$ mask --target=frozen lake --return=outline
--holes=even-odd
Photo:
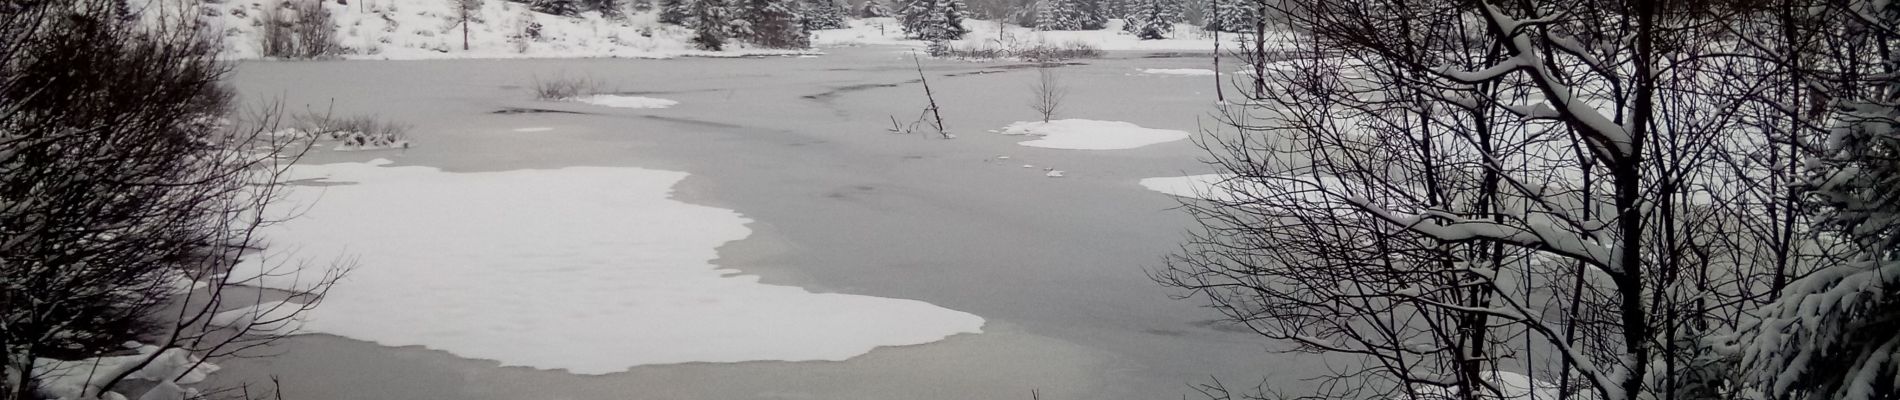
[[[959,334],[920,346],[882,347],[843,361],[768,361],[642,365],[623,372],[592,374],[519,367],[413,346],[392,348],[323,333],[290,337],[267,358],[227,361],[215,380],[262,382],[280,375],[287,399],[1025,399],[1037,388],[1045,399],[1174,399],[1199,397],[1187,385],[1217,378],[1231,386],[1295,385],[1324,366],[1316,358],[1267,352],[1273,345],[1253,335],[1208,323],[1218,316],[1195,301],[1176,300],[1147,277],[1193,223],[1171,197],[1141,187],[1140,179],[1210,173],[1193,141],[1180,140],[1120,150],[1070,150],[1017,145],[1032,138],[994,133],[1015,122],[1040,119],[1029,106],[1036,70],[1021,62],[923,61],[953,139],[887,133],[891,118],[913,121],[925,102],[909,57],[898,47],[831,48],[826,56],[738,59],[245,62],[232,78],[247,104],[280,97],[291,111],[331,109],[338,114],[373,114],[412,125],[409,150],[315,153],[307,163],[363,162],[378,158],[457,174],[576,167],[633,167],[689,173],[674,186],[673,200],[734,211],[749,220],[750,235],[719,247],[713,264],[759,276],[762,283],[801,287],[811,291],[914,300],[983,318],[982,334]],[[1079,61],[1058,69],[1070,92],[1057,117],[1126,122],[1148,128],[1194,131],[1212,122],[1214,77],[1199,74],[1142,72],[1210,69],[1205,56],[1113,52],[1109,58]],[[611,92],[677,102],[641,101],[603,105],[535,101],[528,87],[536,80],[560,76],[593,78]],[[763,323],[748,328],[770,333],[783,328]],[[496,113],[529,109],[553,112]]]

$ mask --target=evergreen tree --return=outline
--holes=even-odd
[[[686,25],[688,20],[692,18],[696,8],[689,5],[686,0],[659,0],[659,8],[658,21],[665,24],[682,25]]]
[[[1205,29],[1210,31],[1233,32],[1252,32],[1255,28],[1255,22],[1258,18],[1258,0],[1215,0],[1207,4]]]
[[[736,31],[734,37],[741,37],[756,45],[769,48],[794,49],[808,48],[810,44],[808,33],[800,20],[795,0],[742,0],[744,5],[741,18],[749,29],[746,35],[740,35]]]
[[[879,0],[867,0],[862,8],[860,8],[858,15],[861,18],[870,18],[887,17],[891,15],[890,10],[885,6],[883,1]]]
[[[588,9],[600,12],[603,16],[611,18],[616,18],[623,15],[622,5],[622,0],[581,0],[584,6]]]
[[[1174,24],[1181,21],[1181,4],[1175,0],[1138,0],[1132,3],[1133,8],[1125,21],[1124,30],[1134,33],[1143,40],[1150,40],[1163,39],[1172,32]]]
[[[911,0],[906,6],[901,17],[905,33],[913,38],[932,41],[961,39],[968,31],[962,24],[966,8],[962,0]]]
[[[692,17],[695,34],[691,40],[700,50],[721,51],[725,43],[727,30],[731,20],[729,9],[724,0],[695,0],[692,5]]]
[[[963,0],[936,0],[936,9],[939,16],[935,19],[938,23],[938,35],[933,39],[942,40],[957,40],[962,38],[969,32],[967,28],[963,26],[963,21],[967,14],[967,6]]]
[[[923,29],[923,21],[926,15],[929,14],[935,3],[934,0],[906,0],[899,14],[900,23],[904,32],[909,36],[914,37],[921,37]]]
[[[1077,11],[1080,23],[1078,27],[1081,30],[1095,30],[1104,29],[1109,18],[1107,11],[1103,6],[1106,0],[1070,0],[1075,3],[1074,7]]]
[[[1036,26],[1037,30],[1089,30],[1102,29],[1105,25],[1107,18],[1103,16],[1099,1],[1091,0],[1043,0],[1039,6]]]
[[[578,14],[581,10],[580,5],[574,0],[533,0],[528,3],[531,11],[563,16],[573,16]]]
[[[805,30],[839,29],[847,27],[845,20],[847,11],[844,6],[833,0],[804,0],[800,2],[803,6],[802,19]]]

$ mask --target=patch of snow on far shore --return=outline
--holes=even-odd
[[[543,132],[555,130],[553,128],[547,127],[526,127],[524,128],[517,128],[512,130],[515,132]]]
[[[712,263],[719,246],[749,236],[748,219],[731,210],[684,203],[670,198],[673,186],[689,174],[649,169],[592,167],[454,174],[423,166],[382,167],[379,162],[292,167],[292,178],[354,184],[290,187],[284,212],[303,212],[295,218],[264,230],[271,248],[234,269],[232,280],[255,278],[269,288],[296,288],[318,279],[321,269],[259,277],[270,266],[307,261],[316,266],[343,259],[356,262],[349,275],[302,319],[302,332],[327,333],[390,346],[424,346],[468,358],[500,361],[502,365],[565,370],[580,374],[607,374],[642,365],[706,362],[845,360],[879,347],[930,343],[958,333],[981,333],[983,318],[919,301],[808,291],[800,287],[760,284],[757,276],[737,275]]]
[[[633,96],[603,95],[593,95],[591,96],[577,97],[570,100],[573,101],[605,107],[642,109],[643,108],[666,108],[679,104],[673,100],[656,98]]]
[[[1098,150],[1132,149],[1149,145],[1186,139],[1190,134],[1183,131],[1145,128],[1126,122],[1077,119],[1066,119],[1045,122],[1036,121],[1012,123],[1004,128],[1002,133],[1006,135],[1034,135],[1042,138],[1018,143],[1025,146],[1061,149]]]
[[[1215,71],[1208,69],[1142,69],[1141,72],[1146,74],[1169,75],[1202,76],[1212,76],[1216,74]]]

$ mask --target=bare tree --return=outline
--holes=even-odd
[[[1776,7],[1726,6],[1694,9],[1675,2],[1515,1],[1338,2],[1290,0],[1272,3],[1303,36],[1283,68],[1261,68],[1266,57],[1247,57],[1257,75],[1250,104],[1223,109],[1224,129],[1201,140],[1224,175],[1185,206],[1204,226],[1155,278],[1213,306],[1238,324],[1306,351],[1358,356],[1361,362],[1325,376],[1320,398],[1511,398],[1530,390],[1566,398],[1635,399],[1737,398],[1753,393],[1801,394],[1803,385],[1849,374],[1811,374],[1779,384],[1748,383],[1748,370],[1787,378],[1814,348],[1877,348],[1890,338],[1859,329],[1883,324],[1894,310],[1875,300],[1844,318],[1774,317],[1770,312],[1799,309],[1790,301],[1768,302],[1787,287],[1859,300],[1877,297],[1811,275],[1869,254],[1891,254],[1890,242],[1871,240],[1857,251],[1816,212],[1801,182],[1840,182],[1805,176],[1794,160],[1813,159],[1820,137],[1836,137],[1821,121],[1854,114],[1815,106],[1814,86],[1831,95],[1855,76],[1889,80],[1869,58],[1893,44],[1882,24],[1841,22],[1893,15],[1825,2],[1786,2]],[[1764,342],[1750,338],[1809,338],[1790,326],[1851,326],[1859,339]],[[1856,372],[1893,370],[1881,351],[1834,351]],[[1863,84],[1856,99],[1900,97]],[[1505,372],[1548,387],[1506,387]],[[1874,393],[1894,394],[1889,381],[1867,381]],[[1839,158],[1840,166],[1868,162],[1864,153]],[[1822,61],[1835,48],[1828,69],[1792,67]],[[1865,261],[1855,273],[1882,271]],[[1741,351],[1742,343],[1773,350]]]
[[[108,0],[14,4],[0,15],[0,68],[0,277],[0,349],[6,349],[1,399],[105,397],[131,379],[150,381],[154,398],[179,398],[188,393],[176,385],[202,362],[271,342],[276,336],[258,334],[256,328],[273,328],[318,303],[343,269],[329,269],[302,289],[278,293],[287,300],[265,306],[266,318],[233,319],[219,310],[258,305],[264,293],[249,276],[229,273],[248,251],[261,246],[255,232],[283,213],[272,209],[286,171],[308,145],[266,134],[278,114],[272,109],[249,121],[228,122],[231,94],[218,83],[227,71],[217,60],[217,45],[192,26],[141,26],[107,18]],[[130,340],[144,344],[138,350],[121,347]],[[280,265],[277,272],[304,266]],[[40,386],[51,380],[69,385]]]
[[[1067,88],[1060,80],[1051,63],[1039,63],[1037,69],[1037,81],[1031,88],[1034,97],[1031,106],[1041,117],[1043,122],[1049,122],[1052,117],[1058,110],[1062,102],[1067,97]]]

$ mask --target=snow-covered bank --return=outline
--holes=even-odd
[[[380,1],[362,0],[343,5],[328,1],[320,2],[333,21],[341,58],[398,60],[484,58],[666,58],[684,56],[727,57],[762,55],[810,54],[814,51],[750,48],[736,45],[719,52],[700,51],[687,41],[692,31],[682,27],[659,23],[654,13],[633,13],[622,19],[605,18],[591,11],[575,18],[532,12],[525,5],[508,1],[483,1],[468,25],[465,50],[461,17],[453,1]],[[222,39],[225,57],[236,59],[263,58],[261,36],[272,3],[259,0],[235,0],[179,6],[174,11],[156,7],[149,13],[178,15],[185,13],[203,21]]]
[[[277,263],[352,258],[359,264],[303,322],[302,329],[395,346],[419,345],[469,358],[496,360],[503,364],[593,374],[615,373],[639,365],[704,362],[844,360],[879,347],[928,343],[959,333],[980,333],[983,318],[913,300],[812,292],[796,287],[760,284],[756,276],[736,275],[711,263],[722,244],[748,237],[747,219],[730,210],[687,204],[670,198],[672,189],[687,173],[631,168],[593,167],[454,174],[420,166],[386,167],[387,161],[294,167],[299,178],[321,178],[326,186],[293,188],[289,201],[310,206],[305,214],[265,231],[271,247],[265,261],[253,260],[234,273],[241,277]],[[295,275],[264,278],[267,287],[298,286]]]
[[[1000,25],[994,21],[965,19],[963,25],[970,31],[963,39],[951,41],[950,45],[961,48],[996,47],[1026,47],[1037,43],[1052,44],[1083,43],[1100,50],[1115,51],[1135,50],[1146,51],[1212,51],[1215,36],[1191,24],[1177,24],[1174,33],[1168,39],[1154,40],[1141,40],[1134,35],[1121,30],[1122,20],[1111,20],[1105,29],[1082,31],[1039,31],[1014,25]],[[901,24],[895,18],[868,18],[849,21],[851,28],[816,31],[813,42],[815,46],[828,47],[863,45],[900,45],[921,47],[927,45],[924,41],[908,39],[904,35]],[[1269,46],[1281,46],[1291,39],[1285,33],[1269,36]],[[1223,47],[1236,46],[1234,34],[1222,34],[1220,38]]]
[[[1060,149],[1089,150],[1108,150],[1129,149],[1185,139],[1191,136],[1186,131],[1145,128],[1128,122],[1087,120],[1083,119],[1066,119],[1044,122],[1037,121],[1012,123],[999,132],[1006,135],[1022,135],[1039,136],[1039,139],[1018,143],[1024,146]]]

